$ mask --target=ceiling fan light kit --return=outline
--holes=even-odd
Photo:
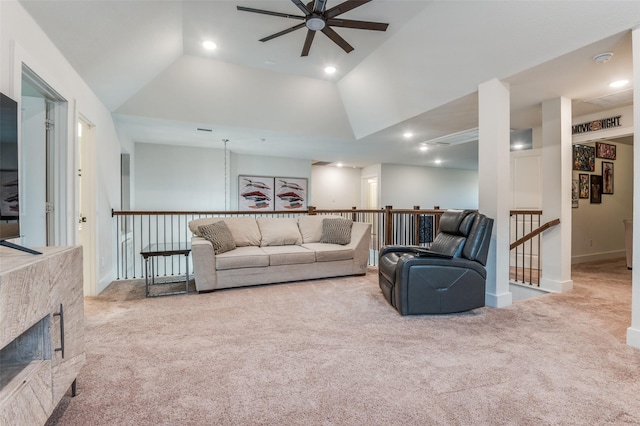
[[[314,0],[305,5],[301,0],[291,0],[304,14],[304,16],[283,13],[241,6],[237,6],[237,10],[247,12],[257,13],[304,21],[304,22],[259,40],[265,42],[305,27],[308,29],[302,51],[300,56],[308,56],[316,32],[320,31],[347,53],[355,49],[331,27],[338,27],[379,31],[386,31],[388,24],[384,23],[343,19],[334,19],[338,16],[373,0],[348,0],[327,10],[327,0]]]

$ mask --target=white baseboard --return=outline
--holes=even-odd
[[[605,260],[620,258],[626,256],[626,250],[616,250],[618,251],[603,252],[584,255],[572,256],[571,264],[577,264]]]
[[[485,296],[485,304],[490,307],[499,308],[511,305],[513,300],[511,292],[508,292],[498,295],[486,293]]]
[[[631,327],[630,326],[627,330],[627,345],[640,349],[640,329]]]

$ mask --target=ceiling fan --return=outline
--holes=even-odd
[[[251,12],[305,21],[299,24],[261,39],[262,43],[305,27],[308,29],[301,56],[308,56],[314,38],[317,31],[321,31],[331,40],[348,53],[354,49],[349,43],[330,27],[338,27],[379,31],[386,31],[389,24],[375,22],[344,19],[337,19],[336,17],[371,1],[372,0],[348,0],[334,7],[326,9],[327,0],[315,0],[305,4],[300,0],[291,0],[304,14],[304,16],[283,13],[240,6],[236,6],[239,11]]]

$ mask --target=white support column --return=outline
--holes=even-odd
[[[540,280],[540,287],[546,290],[554,292],[565,292],[571,290],[573,286],[571,278],[571,213],[572,147],[571,124],[571,99],[561,97],[542,102],[542,163],[544,167],[542,190],[542,224],[559,218],[560,224],[546,231],[542,235],[541,257],[542,267],[542,276]]]
[[[631,325],[627,330],[627,344],[640,349],[640,273],[640,225],[640,173],[635,172],[633,178],[633,256],[632,263],[633,267],[632,280],[632,293],[631,308],[632,312]],[[633,85],[634,89],[633,100],[634,141],[640,141],[640,27],[636,27],[632,32],[633,77]],[[634,158],[634,171],[640,171],[640,147],[634,144],[634,148],[633,152]]]
[[[479,211],[495,220],[487,265],[487,282],[485,301],[488,307],[504,307],[512,304],[512,295],[509,290],[509,211],[511,206],[509,186],[510,178],[510,95],[508,86],[496,79],[494,79],[479,85]]]

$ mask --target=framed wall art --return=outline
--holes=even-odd
[[[599,142],[596,142],[596,157],[599,158],[615,160],[616,158],[616,145]]]
[[[595,204],[601,204],[602,184],[602,175],[590,175],[590,203]]]
[[[590,184],[589,175],[587,174],[579,174],[579,198],[584,199],[588,199],[590,191],[589,190]]]
[[[307,178],[275,177],[275,210],[303,210],[307,209]]]
[[[269,210],[274,210],[274,177],[238,175],[238,211]]]
[[[572,180],[572,208],[578,208],[579,206],[579,184],[578,180]]]
[[[602,194],[614,194],[614,162],[608,162],[602,161]]]
[[[588,171],[592,172],[595,171],[595,156],[596,148],[592,146],[583,145],[575,144],[573,147],[573,170],[584,171]]]

